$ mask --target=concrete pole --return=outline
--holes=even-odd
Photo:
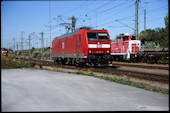
[[[17,56],[19,54],[18,51],[18,41],[17,44]]]
[[[39,34],[41,34],[41,58],[43,58],[44,45],[44,41],[43,36],[44,33],[43,32]]]
[[[14,56],[15,54],[15,38],[13,38],[14,42],[14,49],[13,47],[14,51]]]
[[[51,58],[51,13],[50,0],[49,1],[49,21],[50,27],[49,25],[50,35],[50,60]]]
[[[23,30],[21,33],[21,55],[23,55]]]
[[[146,8],[144,11],[144,30],[146,30]]]
[[[29,34],[29,58],[31,58],[31,36]]]
[[[138,6],[139,0],[136,0],[135,5],[136,3],[136,7],[135,18],[136,16],[135,21],[135,25],[136,37],[137,41],[139,39],[138,36]]]
[[[97,25],[97,11],[95,11],[96,15],[96,30],[98,26]]]

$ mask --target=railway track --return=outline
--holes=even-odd
[[[137,63],[139,64],[134,63],[130,63],[118,62],[113,62],[109,65],[112,66],[117,66],[115,67],[120,66],[133,67],[143,68],[152,69],[156,69],[169,70],[169,66],[167,65],[157,65],[147,64],[143,64],[139,63],[141,64]]]
[[[111,67],[113,66],[110,66],[106,67],[106,69],[103,69],[99,68],[92,71],[94,71],[107,73],[114,74],[122,76],[126,76],[124,75],[140,79],[143,79],[148,80],[161,82],[165,83],[169,83],[169,75],[163,74],[149,73],[145,72],[141,72],[128,70],[124,70],[117,68]]]
[[[96,68],[90,68],[93,72],[97,72],[101,73],[112,74],[120,76],[127,76],[136,78],[141,79],[153,81],[159,81],[157,82],[168,83],[169,85],[169,75],[165,74],[150,73],[146,72],[141,72],[129,70],[123,70],[118,68],[117,66],[122,66],[118,64],[113,64],[113,66],[100,66]],[[47,60],[30,59],[25,59],[23,60],[28,60],[33,61],[34,65],[39,65],[40,67],[43,66],[50,66],[55,67],[68,69],[72,69],[82,71],[88,71],[89,67],[86,67],[82,68],[74,66],[68,65],[55,64],[53,61]],[[139,67],[146,68],[158,69],[167,70],[167,68],[157,68],[160,66],[145,66],[147,67],[143,66],[137,66]],[[132,67],[135,66],[137,67],[136,65],[131,65],[127,64],[125,65],[123,63],[123,66],[132,66]]]

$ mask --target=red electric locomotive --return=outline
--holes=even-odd
[[[75,64],[81,66],[83,65],[96,66],[99,64],[107,64],[110,57],[110,50],[111,52],[110,43],[110,39],[109,34],[107,30],[92,30],[86,27],[82,27],[84,28],[80,28],[74,32],[70,33],[67,33],[59,37],[54,38],[54,39],[52,42],[52,57],[54,61],[54,62],[58,62],[68,64]]]
[[[112,56],[114,60],[130,60],[136,57],[137,57],[137,53],[138,53],[141,47],[141,42],[140,40],[136,40],[136,37],[131,35],[125,34],[127,35],[122,34],[116,37],[116,41],[112,42],[111,45],[111,56]]]
[[[8,52],[7,49],[2,49],[1,51],[1,55],[8,56]]]

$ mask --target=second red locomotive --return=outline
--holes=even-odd
[[[70,33],[67,33],[59,37],[54,38],[54,39],[52,42],[52,57],[55,62],[58,62],[68,64],[75,64],[80,66],[84,65],[95,66],[101,64],[107,64],[110,57],[111,46],[110,45],[110,38],[109,34],[107,30],[92,30],[88,28],[80,28],[74,32]]]
[[[136,40],[136,37],[132,35],[124,34],[126,35],[122,34],[118,36],[117,36],[115,41],[111,43],[111,56],[113,59],[114,60],[120,60],[118,61],[125,60],[132,60],[133,58],[133,61],[136,56],[137,58],[137,54],[140,50],[141,46],[141,42],[140,40]]]
[[[1,55],[8,56],[8,52],[7,49],[2,49],[1,51]]]

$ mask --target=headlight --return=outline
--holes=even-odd
[[[89,50],[89,53],[93,53],[93,50]]]
[[[109,50],[105,50],[105,53],[109,53]]]

